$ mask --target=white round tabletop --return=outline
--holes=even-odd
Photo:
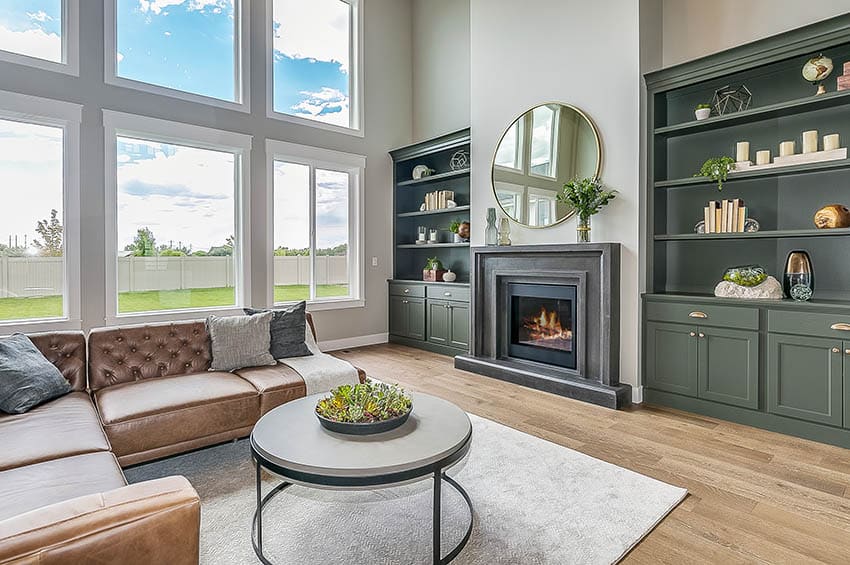
[[[265,466],[291,472],[329,478],[352,479],[403,474],[421,470],[450,458],[470,443],[472,429],[468,414],[452,403],[426,394],[412,393],[413,409],[409,418],[402,426],[384,433],[363,436],[334,433],[322,427],[315,413],[316,402],[326,394],[312,395],[287,403],[272,410],[260,418],[251,434],[251,445],[255,454]]]

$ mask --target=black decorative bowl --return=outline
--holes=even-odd
[[[367,435],[376,434],[389,431],[403,425],[407,420],[413,408],[412,404],[410,408],[406,413],[391,419],[377,422],[361,423],[340,422],[327,419],[317,413],[315,414],[323,427],[333,432],[352,435]]]

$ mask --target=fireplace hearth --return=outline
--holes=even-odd
[[[471,290],[471,333],[470,354],[455,357],[455,366],[461,369],[613,408],[627,406],[631,399],[631,386],[619,383],[619,243],[582,244],[497,247],[476,247],[472,249]]]

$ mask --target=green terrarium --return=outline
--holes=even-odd
[[[729,282],[745,287],[755,287],[767,280],[768,276],[764,268],[758,265],[746,265],[729,268],[725,271],[723,276],[723,280]]]

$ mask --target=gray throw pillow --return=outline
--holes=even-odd
[[[270,326],[270,353],[276,359],[313,355],[305,343],[306,319],[306,302],[302,301],[294,305],[282,308],[268,310],[248,308],[244,308],[245,314],[252,315],[269,312],[275,314]]]
[[[0,410],[10,414],[21,414],[40,404],[63,395],[71,391],[71,386],[61,373],[38,349],[26,335],[18,333],[6,338],[0,339]]]
[[[207,321],[207,328],[211,338],[211,349],[212,355],[211,370],[230,371],[246,367],[275,365],[276,361],[269,352],[270,336],[270,323],[273,317],[272,312],[255,316],[230,316],[226,317],[208,316]]]

